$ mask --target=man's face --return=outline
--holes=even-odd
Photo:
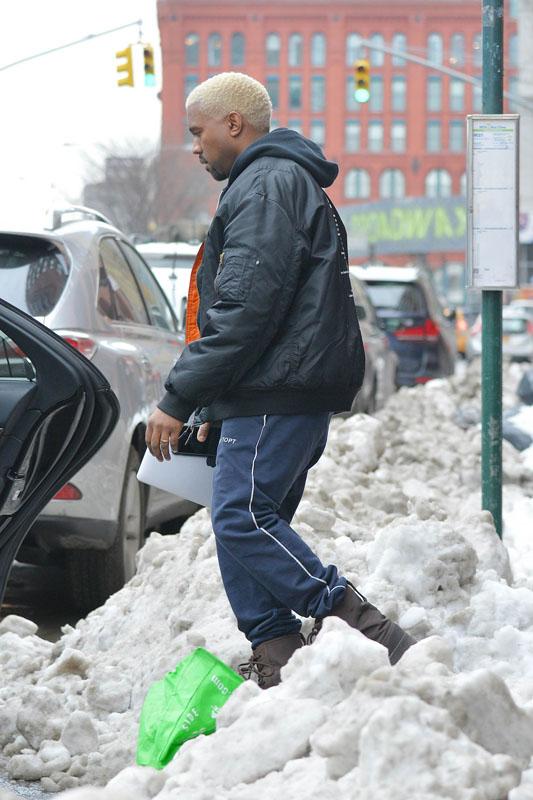
[[[193,145],[192,150],[193,154],[198,156],[200,162],[216,181],[221,181],[227,179],[237,155],[235,148],[234,138],[230,135],[230,127],[226,118],[221,120],[214,119],[200,112],[197,106],[192,105],[187,109],[189,129],[193,136]]]

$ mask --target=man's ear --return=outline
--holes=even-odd
[[[227,122],[230,136],[235,137],[239,135],[243,131],[244,124],[242,115],[238,112],[231,112],[227,117]]]

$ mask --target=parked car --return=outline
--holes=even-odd
[[[517,298],[512,300],[509,307],[523,312],[531,319],[533,319],[533,299],[521,298]]]
[[[389,337],[389,341],[399,360],[397,372],[397,386],[409,386],[452,374],[455,368],[456,350],[454,326],[445,316],[431,280],[424,270],[412,267],[368,266],[370,267],[351,267],[353,274],[365,283],[380,324]]]
[[[11,566],[34,519],[61,487],[91,459],[111,434],[119,418],[119,404],[107,381],[95,365],[54,333],[25,313],[0,299],[0,605],[3,598]]]
[[[199,246],[181,242],[151,242],[137,245],[137,249],[148,264],[171,302],[179,322],[180,329],[184,330],[190,275]]]
[[[365,374],[363,384],[353,404],[352,411],[371,414],[383,406],[386,401],[396,389],[396,373],[398,358],[389,345],[388,337],[379,326],[375,311],[364,283],[357,278],[354,274],[350,274],[350,278],[365,351],[366,363]]]
[[[37,231],[0,231],[0,293],[3,299],[39,320],[103,373],[119,400],[120,414],[115,428],[98,453],[57,490],[36,521],[28,537],[23,560],[30,561],[44,553],[64,559],[71,594],[78,607],[85,610],[100,604],[134,574],[136,553],[147,531],[189,514],[198,508],[189,502],[139,483],[135,475],[144,451],[145,421],[162,395],[165,378],[184,345],[175,314],[148,266],[124,235],[94,211],[71,209],[55,213],[48,228]]]
[[[526,310],[511,305],[503,307],[502,314],[502,354],[514,361],[533,361],[533,320]],[[471,331],[470,342],[471,356],[480,356],[482,351],[482,318],[479,316]]]

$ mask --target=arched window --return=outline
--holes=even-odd
[[[427,59],[432,62],[439,64],[443,64],[443,43],[441,34],[437,33],[432,33],[428,35],[427,42]]]
[[[381,173],[379,181],[379,192],[381,198],[403,198],[405,195],[405,177],[402,171],[398,169],[386,169]]]
[[[278,66],[280,61],[280,52],[281,46],[280,35],[277,33],[269,33],[266,37],[266,60],[268,66]]]
[[[322,33],[314,33],[311,38],[311,64],[315,67],[321,67],[325,66],[326,60],[326,36]]]
[[[362,48],[359,43],[360,35],[354,32],[353,32],[347,35],[346,40],[346,63],[349,67],[353,65],[354,61],[362,57]]]
[[[187,34],[184,41],[185,47],[185,62],[187,66],[197,66],[199,62],[199,34],[192,32]]]
[[[482,65],[482,33],[478,33],[474,35],[472,47],[473,49],[473,60],[474,66],[479,67]]]
[[[242,66],[245,62],[245,38],[244,34],[240,32],[232,33],[231,42],[231,62],[232,66]]]
[[[442,169],[433,169],[427,173],[425,181],[425,195],[430,198],[447,197],[451,196],[452,181],[450,173],[446,170]]]
[[[398,32],[393,35],[392,42],[392,48],[398,51],[405,51],[407,47],[407,39],[406,34]],[[392,60],[393,66],[405,66],[406,62],[402,57],[395,55]]]
[[[302,35],[297,33],[289,35],[288,48],[288,60],[289,66],[294,67],[302,66],[302,56],[303,44]]]
[[[220,34],[216,33],[211,33],[208,38],[208,66],[220,66],[222,58],[222,43]]]
[[[518,67],[518,34],[514,33],[510,36],[508,45],[509,59],[509,65],[512,67]]]
[[[369,48],[370,54],[370,62],[372,66],[381,67],[384,63],[384,51],[372,48]],[[370,39],[373,44],[380,46],[384,44],[384,39],[383,34],[375,33],[371,35]]]
[[[351,169],[346,173],[344,185],[344,194],[347,199],[367,199],[370,195],[370,177],[368,171],[361,169]]]
[[[463,34],[459,33],[456,33],[451,36],[450,45],[450,63],[456,66],[463,66],[465,61],[465,38]]]

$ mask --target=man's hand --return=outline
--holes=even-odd
[[[198,430],[197,435],[197,440],[200,442],[205,442],[208,436],[210,428],[210,423],[206,422],[201,425]]]
[[[149,418],[145,438],[146,445],[152,455],[156,457],[158,461],[170,460],[170,448],[174,454],[178,452],[178,440],[185,423],[171,416],[156,408]]]

